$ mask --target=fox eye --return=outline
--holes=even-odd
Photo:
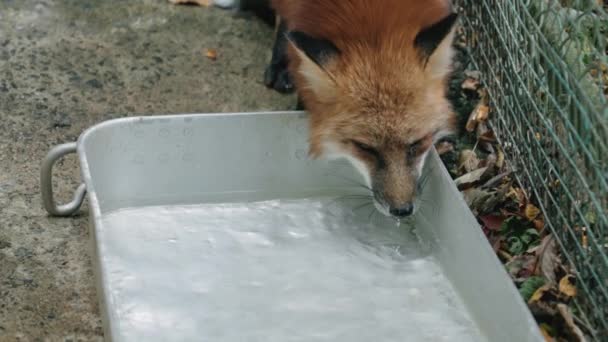
[[[351,140],[351,143],[358,149],[363,152],[367,153],[376,157],[380,157],[378,156],[380,155],[376,149],[368,145],[355,140]]]
[[[409,145],[407,151],[408,157],[412,158],[416,157],[419,153],[419,151],[422,146],[423,141],[424,139],[417,141]]]

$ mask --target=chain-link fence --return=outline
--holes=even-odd
[[[576,274],[579,294],[574,304],[575,313],[594,329],[593,335],[597,340],[608,341],[608,65],[607,51],[608,31],[608,2],[603,0],[458,0],[457,4],[461,12],[466,39],[475,67],[482,72],[493,110],[492,124],[521,184],[539,203],[546,217],[547,226],[558,239],[563,256],[573,267]]]

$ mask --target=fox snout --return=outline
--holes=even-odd
[[[377,209],[382,213],[387,216],[392,216],[396,218],[405,218],[410,216],[414,213],[415,209],[415,205],[413,200],[396,204],[398,203],[390,203],[383,201],[382,196],[374,195],[374,203]]]
[[[415,200],[418,180],[419,176],[417,170],[410,168],[401,166],[389,167],[384,169],[370,170],[374,174],[371,175],[372,182],[371,186],[373,194],[373,198],[376,206],[379,211],[388,216],[392,216],[396,218],[404,218],[412,215],[415,210]]]
[[[409,202],[400,207],[393,207],[388,211],[391,215],[399,218],[403,218],[411,215],[414,211],[414,204],[411,202]]]

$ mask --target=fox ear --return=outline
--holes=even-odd
[[[419,51],[420,56],[425,66],[437,62],[439,63],[447,61],[448,66],[452,56],[452,46],[451,48],[454,27],[458,16],[456,13],[452,13],[440,21],[422,30],[416,37],[414,43],[415,46]]]
[[[295,47],[306,55],[309,59],[322,68],[324,64],[328,62],[333,57],[334,57],[340,53],[336,46],[328,40],[315,38],[299,31],[291,31],[287,33],[287,38]]]
[[[317,95],[320,100],[326,101],[330,101],[334,98],[335,92],[335,86],[327,67],[331,60],[341,53],[334,44],[327,40],[314,38],[298,31],[292,31],[287,33],[287,38],[293,46],[300,59],[300,63],[298,67],[298,71],[308,84],[306,86],[312,90]]]

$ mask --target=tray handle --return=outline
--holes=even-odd
[[[67,154],[75,153],[77,150],[77,143],[73,142],[56,146],[49,151],[42,163],[40,180],[41,184],[41,192],[43,205],[47,212],[53,216],[66,217],[75,213],[83,203],[86,192],[86,186],[84,183],[79,185],[75,193],[71,202],[61,205],[56,204],[54,200],[52,178],[52,170],[55,163]]]

